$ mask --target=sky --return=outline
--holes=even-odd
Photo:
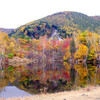
[[[54,13],[64,11],[73,11],[83,13],[89,16],[100,15],[100,0],[0,0],[0,28],[16,28],[20,26],[35,20],[37,20],[41,18],[45,17]]]

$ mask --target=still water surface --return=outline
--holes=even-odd
[[[42,63],[34,63],[26,65],[22,66],[24,65],[16,66],[18,65],[13,66],[9,65],[2,66],[2,68],[0,71],[0,97],[6,97],[4,98],[12,97],[16,97],[21,96],[32,95],[42,92],[40,91],[44,92],[44,90],[47,90],[47,92],[55,92],[68,90],[67,91],[74,89],[78,89],[87,85],[100,85],[100,65],[84,64],[86,65],[80,64],[75,64],[75,65],[67,63],[68,62],[48,62],[44,63],[44,62]]]

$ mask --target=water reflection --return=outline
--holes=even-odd
[[[96,84],[100,85],[100,65],[94,65],[90,64],[86,65],[80,64],[78,65],[74,64],[70,64],[66,62],[45,62],[41,63],[43,64],[39,63],[33,63],[29,64],[26,66],[21,65],[19,66],[13,67],[15,66],[7,65],[3,66],[4,69],[1,69],[0,72],[0,89],[1,93],[4,87],[12,84],[13,85],[20,89],[21,89],[29,93],[33,94],[41,92],[52,92],[68,90],[75,89],[78,87],[85,87],[87,84],[92,85],[96,85]]]

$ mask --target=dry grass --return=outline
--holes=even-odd
[[[100,100],[100,86],[95,87],[91,86],[88,86],[88,87],[78,90],[67,91],[55,93],[51,93],[50,95],[50,93],[37,95],[29,97],[26,97],[20,98],[21,97],[17,98],[11,98],[7,99],[8,100]],[[6,99],[0,99],[1,100],[6,100]]]

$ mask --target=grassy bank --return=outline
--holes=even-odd
[[[92,87],[94,86],[88,86],[88,87],[77,90],[67,91],[55,93],[48,94],[50,93],[45,94],[41,94],[30,97],[26,97],[20,98],[21,97],[17,98],[10,98],[6,100],[99,100],[100,100],[100,86]],[[0,100],[4,100],[6,99],[1,98],[3,99],[0,99]]]

